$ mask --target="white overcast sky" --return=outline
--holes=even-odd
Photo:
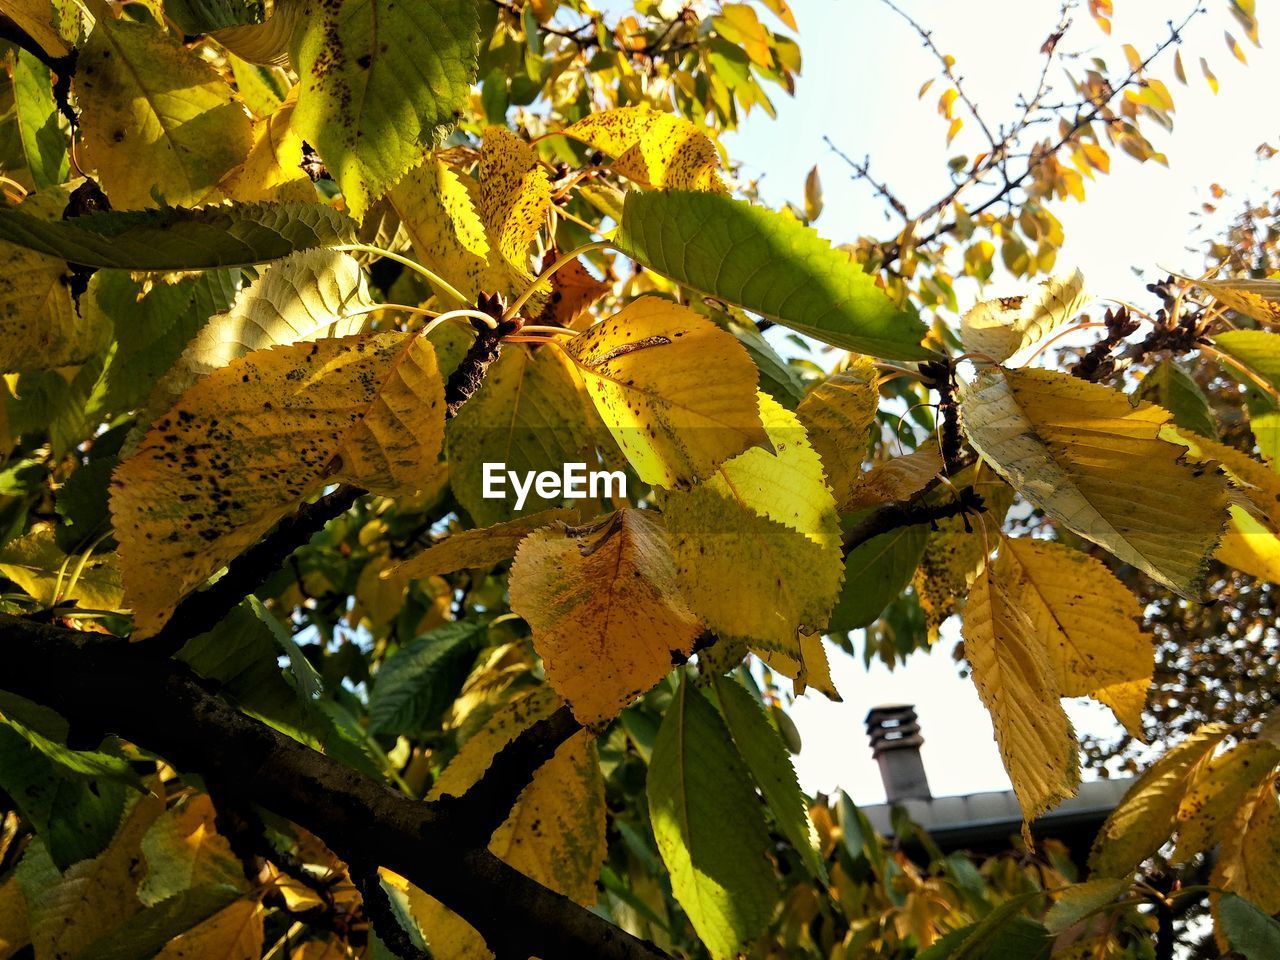
[[[910,208],[923,208],[947,190],[946,158],[981,149],[968,127],[949,149],[935,107],[939,83],[922,103],[915,98],[919,86],[937,67],[908,25],[877,0],[792,0],[805,63],[795,99],[776,96],[777,120],[753,113],[742,132],[725,138],[726,147],[748,177],[761,177],[762,196],[772,204],[801,201],[804,176],[817,163],[827,203],[817,228],[836,243],[867,233],[891,235],[895,228],[866,184],[850,182],[844,163],[821,142],[824,133],[855,159],[870,154],[873,174],[889,183]],[[1254,151],[1264,141],[1280,147],[1280,128],[1265,92],[1280,88],[1280,55],[1266,41],[1280,26],[1280,10],[1261,9],[1261,50],[1246,44],[1247,68],[1232,59],[1224,40],[1227,0],[1206,0],[1211,12],[1189,29],[1183,53],[1190,86],[1176,84],[1170,55],[1154,72],[1168,84],[1177,102],[1175,130],[1155,142],[1169,157],[1169,169],[1114,156],[1111,175],[1087,184],[1088,201],[1054,206],[1068,237],[1057,268],[1081,268],[1093,293],[1140,301],[1146,295],[1132,268],[1196,273],[1204,259],[1191,249],[1196,212],[1214,181],[1256,198],[1275,188],[1279,161],[1259,162]],[[805,745],[796,763],[802,786],[811,792],[842,788],[861,804],[878,803],[885,797],[864,736],[863,717],[878,702],[916,703],[925,736],[924,759],[935,796],[1009,788],[984,710],[970,681],[960,679],[950,653],[956,638],[952,630],[931,654],[918,654],[894,673],[830,649],[834,679],[845,700],[837,705],[809,692],[792,710]],[[955,57],[970,94],[993,122],[1009,116],[1016,92],[1035,83],[1041,45],[1058,18],[1058,0],[900,0],[901,6],[933,29],[938,46]],[[1184,16],[1192,4],[1170,0],[1117,0],[1112,40],[1077,11],[1077,31],[1111,64],[1124,62],[1117,43],[1127,41],[1146,52],[1166,34],[1165,19]],[[1110,731],[1109,713],[1084,702],[1068,706],[1079,731]],[[1198,74],[1199,56],[1207,56],[1222,85],[1215,98]],[[1018,283],[1000,279],[983,292],[983,298],[1021,292]],[[960,286],[961,307],[979,295],[975,285]]]

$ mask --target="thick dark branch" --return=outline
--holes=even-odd
[[[842,535],[842,550],[846,556],[858,547],[878,536],[900,528],[927,523],[933,524],[940,520],[961,515],[985,512],[986,507],[981,496],[971,486],[960,489],[958,498],[939,504],[922,503],[919,499],[935,485],[931,484],[913,501],[889,504],[878,508]]]
[[[562,706],[552,714],[536,722],[522,732],[496,755],[484,775],[460,798],[454,801],[462,828],[472,833],[472,841],[482,846],[506,819],[521,793],[531,781],[534,773],[553,757],[559,747],[582,728],[568,706]]]
[[[204,683],[181,663],[152,657],[120,644],[104,644],[94,636],[0,614],[0,638],[6,654],[0,687],[55,709],[75,725],[110,732],[158,754],[179,768],[215,781],[232,802],[255,803],[310,830],[346,861],[375,862],[404,876],[473,925],[498,955],[538,956],[544,960],[668,960],[667,955],[509,867],[482,846],[469,845],[460,836],[451,817],[438,806],[408,798],[245,715],[207,690]]]

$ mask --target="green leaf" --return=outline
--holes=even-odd
[[[473,0],[419,0],[409,3],[392,0],[345,0],[321,5],[313,16],[305,18],[292,43],[292,59],[299,75],[300,93],[291,126],[319,152],[341,189],[353,215],[361,220],[370,205],[415,165],[441,129],[452,124],[466,103],[476,71],[478,20]]]
[[[246,600],[254,614],[268,629],[274,639],[286,656],[300,696],[307,700],[312,700],[321,695],[323,684],[317,671],[299,647],[293,635],[265,606],[257,597],[251,595]]]
[[[1248,329],[1229,331],[1213,336],[1214,347],[1248,368],[1274,387],[1280,387],[1280,334],[1257,330]],[[1254,384],[1232,363],[1222,365],[1232,376],[1249,386]]]
[[[1280,923],[1246,900],[1234,894],[1225,894],[1218,905],[1219,924],[1233,950],[1243,955],[1246,960],[1271,960],[1280,955]]]
[[[648,774],[647,792],[650,818],[658,848],[670,874],[673,893],[713,958],[725,960],[738,954],[743,944],[761,934],[772,915],[778,891],[766,853],[770,843],[760,807],[746,769],[736,752],[725,749],[729,734],[717,711],[704,696],[682,678],[658,733]]]
[[[1216,439],[1218,435],[1217,423],[1207,399],[1196,382],[1185,369],[1171,360],[1165,358],[1143,379],[1136,392],[1136,398],[1159,405],[1172,413],[1174,421],[1177,425],[1203,436]]]
[[[127,788],[116,778],[86,778],[51,759],[47,752],[34,745],[31,732],[10,721],[0,721],[0,786],[13,800],[21,814],[44,840],[53,863],[60,869],[98,854],[110,843],[124,809]],[[110,759],[98,754],[94,762],[109,763]]]
[[[0,209],[0,239],[84,266],[150,271],[191,270],[250,265],[284,257],[295,251],[352,242],[354,225],[348,216],[322,203],[234,203],[193,208],[167,207],[161,209],[99,213],[67,220],[46,220],[18,209]]]
[[[146,282],[123,271],[101,271],[93,277],[80,309],[83,314],[115,329],[117,344],[107,364],[105,392],[101,399],[104,414],[122,413],[140,406],[212,314],[226,309],[237,295],[240,277],[236,270],[211,270],[197,276],[186,276],[172,283],[156,280]],[[144,431],[151,421],[145,417],[141,427]]]
[[[991,911],[980,921],[946,936],[918,955],[918,960],[1047,960],[1053,942],[1044,926],[1022,915],[1021,911],[1042,895],[1038,890],[1013,897]]]
[[[1045,917],[1045,927],[1054,935],[1060,934],[1096,911],[1115,901],[1118,896],[1129,888],[1130,882],[1128,877],[1118,879],[1104,878],[1071,885],[1059,894]]]
[[[37,190],[60,185],[69,178],[69,168],[67,151],[68,137],[59,126],[59,114],[53,97],[51,72],[29,52],[18,49],[14,58],[12,70],[12,88],[19,136],[31,176]]]
[[[919,344],[926,331],[919,319],[895,306],[847,252],[835,250],[812,230],[777,213],[714,193],[676,191],[660,192],[629,192],[615,242],[626,255],[690,288],[725,300],[834,346],[890,359],[919,360],[932,354]]]
[[[174,21],[186,35],[197,35],[228,27],[257,24],[263,20],[263,5],[261,0],[166,0],[164,7],[165,16]]]
[[[715,676],[714,686],[730,736],[760,789],[783,833],[792,844],[811,873],[823,883],[827,881],[827,872],[817,847],[817,835],[808,813],[808,803],[799,786],[795,771],[779,733],[770,722],[755,697],[734,680]]]
[[[414,735],[437,724],[444,711],[453,701],[468,673],[486,634],[486,625],[477,622],[461,621],[446,624],[416,638],[391,657],[380,667],[370,701],[370,731],[376,734],[397,734]]]
[[[875,537],[851,551],[845,561],[844,581],[841,595],[831,615],[828,632],[843,632],[867,626],[876,621],[888,605],[911,583],[913,575],[921,560],[928,540],[928,526],[916,525],[897,529]]]

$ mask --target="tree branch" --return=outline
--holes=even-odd
[[[941,504],[922,503],[923,496],[932,490],[940,481],[936,480],[924,488],[912,501],[888,504],[878,508],[844,533],[842,537],[842,549],[845,556],[875,537],[899,528],[927,523],[933,524],[940,520],[971,513],[983,513],[987,509],[981,495],[971,487],[961,489],[957,498]]]
[[[255,803],[310,830],[346,861],[371,861],[401,874],[471,924],[498,955],[537,956],[545,960],[669,960],[666,954],[511,868],[481,845],[472,845],[459,835],[454,818],[436,804],[410,799],[245,715],[208,691],[205,683],[181,663],[146,655],[134,646],[102,643],[92,635],[0,614],[0,632],[6,655],[3,688],[57,710],[74,725],[110,732],[158,754],[179,768],[213,779],[232,800]]]

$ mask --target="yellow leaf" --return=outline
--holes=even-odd
[[[1242,315],[1266,324],[1280,324],[1280,281],[1261,279],[1244,279],[1240,280],[1198,281],[1197,285],[1221,303]]]
[[[771,670],[792,679],[796,695],[803,694],[810,686],[834,702],[843,701],[831,677],[828,657],[819,632],[800,635],[799,658],[778,650],[754,650],[753,652],[765,662]]]
[[[115,207],[124,209],[154,206],[153,190],[172,205],[192,205],[208,199],[221,179],[247,156],[252,144],[252,122],[230,86],[208,64],[151,24],[100,17],[80,56],[75,75],[75,88],[81,115],[82,157],[96,170]]]
[[[391,189],[387,199],[400,221],[418,259],[473,302],[481,292],[511,294],[527,275],[527,263],[520,273],[495,254],[491,257],[490,242],[467,180],[434,155],[409,173]]]
[[[520,542],[531,533],[557,522],[570,523],[577,519],[577,512],[571,509],[557,508],[523,516],[513,520],[487,527],[456,531],[438,543],[381,574],[385,578],[393,576],[411,579],[423,579],[464,569],[488,568],[514,555]]]
[[[714,476],[688,492],[672,491],[663,502],[681,584],[693,608],[718,635],[747,640],[752,646],[798,654],[798,632],[822,630],[839,595],[844,573],[839,524],[833,497],[824,480],[821,463],[796,416],[762,393],[759,400],[761,417],[775,453],[755,447],[721,465]]]
[[[56,9],[52,0],[5,0],[4,13],[15,22],[37,43],[40,48],[53,57],[60,57],[68,54],[69,49],[65,39],[60,33],[55,18]]]
[[[936,443],[929,442],[908,454],[882,461],[857,477],[848,496],[838,503],[842,513],[855,511],[906,500],[918,493],[942,473],[944,466]]]
[[[1057,328],[1075,318],[1086,301],[1083,276],[1078,270],[1069,275],[1049,278],[1041,283],[1031,295],[979,302],[962,317],[962,341],[965,351],[990,355],[997,361],[1002,361],[1045,338]]]
[[[50,369],[78,364],[90,358],[111,342],[111,325],[89,310],[79,312],[69,290],[71,274],[66,261],[0,240],[0,350],[0,373]],[[60,220],[67,201],[67,193],[60,189],[49,189],[29,195],[19,207],[20,211],[45,220]]]
[[[171,940],[154,960],[260,960],[264,942],[264,908],[260,901],[243,899],[234,902],[187,932]]]
[[[615,717],[630,701],[653,686],[671,670],[673,654],[688,656],[702,627],[683,601],[666,533],[655,513],[625,508],[586,528],[543,529],[528,536],[521,544],[509,576],[510,607],[530,624],[535,647],[544,662],[549,683],[569,702],[576,717],[585,725],[599,725]]]
[[[719,159],[715,146],[704,132],[684,118],[643,105],[624,107],[593,113],[564,129],[563,134],[613,158],[610,169],[645,187],[663,189],[724,191],[718,173]]]
[[[30,942],[25,902],[15,875],[11,874],[6,880],[0,883],[0,960],[8,960]]]
[[[68,287],[69,271],[64,261],[0,240],[0,373],[50,369],[80,364],[108,343],[111,330],[93,321],[93,315],[87,310],[83,316],[75,307]]]
[[[1219,82],[1215,75],[1210,68],[1206,59],[1201,56],[1200,63],[1202,72],[1212,92],[1216,95],[1220,91]]]
[[[1029,617],[1053,667],[1059,696],[1091,696],[1110,707],[1135,738],[1143,739],[1141,717],[1154,670],[1153,638],[1138,628],[1143,613],[1135,597],[1100,561],[1062,544],[1048,541],[1019,538],[1002,541],[1001,554],[1007,551],[1012,574],[1019,580],[1012,597]]]
[[[1172,417],[1166,410],[1144,402],[1132,407],[1126,395],[1056,371],[992,369],[981,372],[974,384],[963,390],[962,421],[972,446],[1026,499],[1080,536],[1099,545],[1190,600],[1203,597],[1205,574],[1226,522],[1228,498],[1224,478],[1184,461],[1182,448],[1159,437],[1161,429]]]
[[[485,132],[478,167],[478,211],[487,229],[491,244],[511,266],[526,277],[529,269],[529,248],[544,224],[551,205],[550,182],[532,147],[504,127],[490,127]]]
[[[1239,43],[1229,31],[1224,31],[1224,38],[1227,46],[1234,57],[1242,63],[1247,65],[1247,59]]]
[[[75,864],[59,877],[41,849],[48,870],[57,878],[52,886],[41,890],[38,897],[26,896],[30,932],[36,958],[77,957],[97,940],[140,911],[143,906],[135,892],[147,869],[140,847],[143,836],[164,809],[164,802],[149,793],[138,798],[129,810],[107,849],[96,857]],[[25,885],[24,870],[40,869],[29,851],[18,871],[19,885]]]
[[[1172,858],[1177,862],[1185,862],[1197,854],[1207,852],[1218,843],[1228,839],[1226,832],[1247,794],[1265,780],[1270,780],[1280,759],[1280,747],[1269,741],[1261,739],[1245,741],[1214,757],[1194,771],[1189,780],[1189,786],[1178,807],[1177,822],[1178,842]]]
[[[34,526],[29,532],[0,548],[0,571],[45,608],[64,601],[76,601],[81,608],[110,611],[123,609],[123,589],[120,572],[113,556],[101,554],[87,557],[81,567],[82,555],[65,555],[56,542],[53,527],[49,524],[41,523]]]
[[[217,832],[215,811],[208,794],[197,794],[166,812],[150,826],[140,845],[148,865],[147,879],[139,886],[138,896],[146,906],[154,906],[180,890],[215,885],[244,890],[245,884],[242,864],[233,852],[228,841]]]
[[[490,851],[527,876],[585,906],[596,902],[596,883],[606,852],[604,787],[591,734],[583,730],[560,746],[553,758],[541,767],[521,794],[505,823],[494,833],[489,845]],[[435,785],[428,799],[463,795],[485,772],[496,753],[528,726],[553,712],[561,702],[548,687],[543,687],[497,712],[482,729],[467,740]],[[424,931],[434,956],[441,960],[477,960],[491,956],[477,932],[422,891],[409,886],[409,909]]]
[[[1109,817],[1096,838],[1089,862],[1094,875],[1109,877],[1126,877],[1144,860],[1156,852],[1170,837],[1175,825],[1175,818],[1191,777],[1213,752],[1230,729],[1225,724],[1204,725],[1151,765],[1135,782]]]
[[[843,504],[849,501],[861,478],[861,464],[865,454],[868,436],[879,405],[878,376],[873,362],[868,356],[852,355],[849,367],[829,377],[809,392],[797,407],[796,414],[804,427],[810,442],[821,458],[827,481],[837,503]]]
[[[1263,581],[1280,583],[1280,538],[1241,507],[1233,505],[1230,509],[1231,522],[1215,555],[1220,562]]]
[[[736,338],[692,310],[651,295],[636,300],[614,315],[569,341],[565,348],[580,368],[588,390],[604,422],[643,482],[683,487],[710,475],[721,462],[767,440],[756,403],[757,368]]]
[[[1036,626],[1021,606],[1018,575],[1004,551],[975,577],[963,614],[964,649],[978,693],[991,715],[1000,752],[1022,810],[1025,835],[1027,823],[1074,793],[1079,781],[1078,746],[1073,728],[1060,702],[1054,672],[1044,641],[1036,632]]]
[[[1248,792],[1234,813],[1231,824],[1223,831],[1211,883],[1231,891],[1245,898],[1268,914],[1280,913],[1280,800],[1276,796],[1275,778],[1273,774]]]
[[[227,174],[221,186],[222,192],[238,201],[289,201],[314,202],[317,198],[315,187],[300,166],[303,150],[303,140],[290,124],[297,101],[299,86],[294,86],[280,105],[268,115],[253,123],[252,144],[245,159]]]
[[[118,467],[112,482],[111,507],[123,562],[126,595],[135,613],[135,638],[151,635],[164,624],[176,603],[251,544],[294,507],[328,483],[344,481],[390,497],[424,487],[435,472],[443,435],[443,387],[431,343],[412,334],[385,333],[279,346],[245,355],[199,381],[153,426],[137,452]]]
[[[591,429],[586,417],[589,407],[576,370],[558,349],[509,343],[488,371],[480,387],[446,427],[446,446],[452,491],[477,525],[486,525],[515,518],[517,498],[506,481],[507,497],[485,499],[484,464],[496,462],[517,473],[549,471],[559,474],[567,463],[594,462]],[[537,511],[558,505],[561,497],[543,498],[532,488],[520,510]]]

